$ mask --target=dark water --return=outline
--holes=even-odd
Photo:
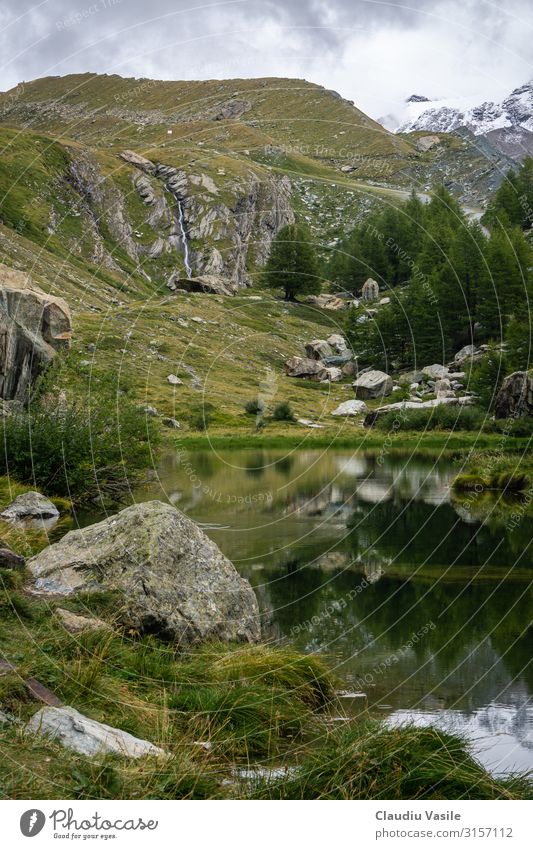
[[[408,720],[435,724],[468,734],[480,759],[496,773],[533,768],[533,662],[532,590],[533,556],[531,519],[525,516],[513,527],[508,523],[509,510],[496,501],[464,497],[457,503],[450,497],[449,482],[458,469],[449,461],[385,458],[339,450],[295,452],[260,451],[189,452],[167,457],[160,470],[160,481],[148,496],[166,498],[201,524],[255,588],[272,639],[288,639],[303,651],[324,653],[341,674],[352,694],[345,704],[363,705],[395,722]]]

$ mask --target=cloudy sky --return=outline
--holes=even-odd
[[[533,9],[530,0],[372,0],[230,0],[218,2],[194,0],[91,0],[3,0],[0,9],[0,89],[5,90],[35,77],[91,70],[129,76],[180,79],[270,76],[302,77],[335,89],[375,118],[397,111],[404,98],[414,92],[433,97],[465,96],[476,101],[499,98],[533,77]]]

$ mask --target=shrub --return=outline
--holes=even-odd
[[[22,408],[3,420],[4,451],[0,453],[0,474],[7,474],[52,496],[65,496],[78,503],[99,501],[105,504],[119,503],[142,479],[145,471],[151,464],[159,442],[158,433],[151,419],[140,414],[135,402],[118,389],[111,378],[93,378],[90,393],[86,397],[78,398],[61,394],[56,390],[48,391],[48,383],[44,381],[27,408]]]
[[[409,409],[393,411],[378,419],[375,426],[380,431],[399,431],[452,430],[479,431],[484,428],[486,421],[486,414],[477,407],[461,407],[450,405],[442,405],[434,408]]]
[[[284,421],[293,422],[297,419],[288,401],[283,401],[278,404],[275,408],[273,414],[273,419],[277,421]]]
[[[247,414],[254,415],[260,415],[264,412],[265,408],[264,402],[260,399],[255,399],[248,401],[245,405],[245,410]]]

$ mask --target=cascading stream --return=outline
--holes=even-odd
[[[178,215],[178,220],[181,236],[184,252],[184,262],[187,275],[190,280],[193,275],[192,268],[190,264],[189,253],[189,248],[185,225],[184,213],[182,203],[178,195],[174,194],[176,202]]]

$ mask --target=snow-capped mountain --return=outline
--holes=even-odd
[[[413,95],[407,99],[405,109],[406,119],[396,128],[396,132],[426,131],[431,132],[452,132],[464,126],[476,136],[483,135],[489,137],[495,146],[508,155],[518,158],[533,152],[533,80],[517,89],[499,103],[488,101],[477,105],[466,98],[431,100],[421,95]]]

